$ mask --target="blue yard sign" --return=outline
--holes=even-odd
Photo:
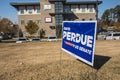
[[[95,45],[96,33],[96,28],[97,22],[95,21],[64,21],[63,23],[62,34],[63,32],[62,41],[62,50],[63,50],[68,53],[79,59],[84,62],[92,66],[93,66],[94,62],[94,49]]]

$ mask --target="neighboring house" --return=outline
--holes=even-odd
[[[98,5],[102,3],[102,1],[97,1],[99,2],[93,1],[86,1],[82,0],[84,1],[74,2],[67,2],[67,0],[40,0],[40,2],[28,2],[20,3],[14,2],[10,3],[11,5],[17,9],[18,13],[18,20],[19,26],[22,30],[24,36],[25,36],[29,35],[26,33],[25,26],[28,21],[32,21],[31,20],[36,22],[39,26],[39,28],[45,30],[45,36],[47,37],[53,35],[51,36],[56,36],[56,35],[59,31],[59,27],[62,27],[62,21],[83,21],[96,20],[96,6],[97,4],[95,3],[98,3]]]

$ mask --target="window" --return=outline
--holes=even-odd
[[[50,29],[53,29],[51,30],[55,29],[55,26],[50,26]]]
[[[64,12],[69,13],[71,12],[70,7],[71,6],[65,6],[64,8]]]
[[[33,6],[29,6],[27,7],[28,13],[29,14],[33,14]]]
[[[40,12],[40,8],[41,7],[37,6],[35,8],[37,14],[41,13]]]
[[[89,8],[89,12],[93,12],[93,8]]]
[[[24,14],[24,9],[20,10],[20,13],[23,14]]]
[[[40,9],[37,9],[37,13],[40,13]]]
[[[94,12],[94,5],[88,5],[88,8],[89,12],[92,12],[90,13]]]
[[[120,36],[120,34],[116,33],[114,34],[112,35],[114,36]]]
[[[41,24],[41,20],[37,20],[37,24]]]
[[[55,11],[56,13],[63,12],[63,3],[61,2],[55,2]]]
[[[76,12],[76,11],[78,7],[78,5],[71,5],[71,10],[72,12]]]
[[[62,24],[63,18],[63,16],[61,15],[55,15],[56,23],[57,24]]]
[[[25,7],[24,6],[20,6],[22,7],[19,7],[19,10],[20,14],[24,14]]]
[[[86,12],[87,5],[80,5],[81,12],[84,13]]]
[[[72,12],[76,12],[76,9],[72,8],[71,10]]]
[[[85,8],[82,8],[82,12],[85,12]]]
[[[108,36],[112,36],[112,34],[108,34]]]
[[[61,13],[63,12],[63,3],[61,2],[55,2],[55,13]],[[55,20],[57,25],[61,25],[63,20],[63,16],[60,14],[59,15],[55,15]]]
[[[33,22],[33,20],[28,20],[28,22]]]
[[[32,9],[29,9],[28,12],[28,14],[32,14]]]
[[[25,23],[25,21],[23,20],[21,20],[21,25],[24,25]]]

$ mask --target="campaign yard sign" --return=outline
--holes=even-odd
[[[63,32],[62,41],[62,50],[72,55],[82,61],[92,66],[93,66],[94,62],[94,49],[95,45],[96,33],[97,22],[95,21],[64,21],[63,23],[62,34]]]

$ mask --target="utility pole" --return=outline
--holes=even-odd
[[[98,0],[96,0],[96,20],[98,23]],[[98,33],[96,33],[96,39],[99,39],[97,37]],[[96,31],[97,31],[97,30],[96,29]]]
[[[96,0],[96,19],[98,22],[98,0]]]

